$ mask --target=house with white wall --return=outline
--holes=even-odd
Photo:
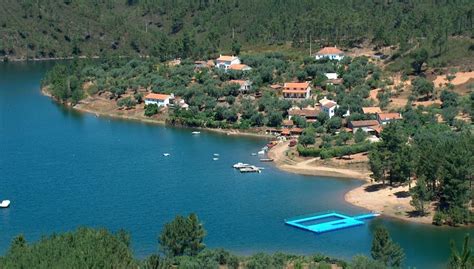
[[[228,70],[229,69],[231,65],[240,65],[241,63],[239,57],[235,56],[224,55],[220,55],[220,57],[216,59],[216,67],[220,69]]]
[[[380,131],[380,126],[378,121],[376,120],[358,120],[356,121],[350,121],[348,125],[348,127],[353,131],[351,132],[355,133],[360,129],[365,132],[368,133],[379,133]]]
[[[283,91],[282,91],[284,99],[309,99],[311,96],[311,88],[309,82],[301,82],[303,83],[298,82],[294,82],[292,83],[285,83],[283,87]]]
[[[339,107],[337,103],[337,102],[330,100],[325,97],[323,99],[319,100],[319,102],[321,106],[321,111],[325,113],[330,117],[328,118],[332,118],[335,114],[336,109]]]
[[[383,125],[389,124],[391,122],[402,119],[402,115],[399,113],[378,113],[377,115],[377,119],[380,124]]]
[[[145,101],[145,105],[155,104],[159,107],[165,107],[169,105],[171,100],[175,97],[174,96],[172,93],[171,95],[152,93],[147,94],[144,99]]]
[[[316,60],[325,59],[335,60],[339,61],[343,59],[345,55],[343,54],[345,53],[336,47],[325,47],[323,48],[317,52],[315,56]]]
[[[239,92],[245,94],[243,93],[247,93],[251,90],[252,82],[249,80],[231,80],[230,79],[229,84],[238,84],[240,86],[239,91]]]

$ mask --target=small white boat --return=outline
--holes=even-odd
[[[264,152],[266,151],[262,150],[258,152],[259,155],[263,155],[266,153]]]
[[[212,159],[215,161],[219,160],[219,158],[215,157]]]
[[[239,171],[242,173],[261,173],[261,169],[258,167],[251,165],[249,166],[240,168]]]
[[[233,168],[240,169],[242,168],[252,166],[249,164],[247,164],[239,162],[239,163],[234,164],[233,167]]]
[[[252,156],[257,156],[257,153],[251,153]]]
[[[213,156],[217,156],[215,157],[221,156],[217,153],[214,153]]]
[[[10,200],[3,200],[0,204],[0,208],[8,208],[10,204]]]
[[[166,157],[170,156],[170,153],[163,153],[163,156]]]
[[[197,135],[200,134],[200,131],[193,131],[192,133],[193,135]]]

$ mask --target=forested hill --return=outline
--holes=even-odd
[[[234,43],[234,50],[240,46],[264,46],[291,43],[293,47],[307,46],[311,36],[316,45],[336,44],[342,46],[356,45],[362,41],[369,41],[376,45],[400,44],[402,51],[422,43],[441,54],[446,48],[448,38],[455,36],[473,37],[474,1],[470,0],[246,0],[2,0],[0,12],[0,56],[39,58],[60,57],[75,55],[99,55],[106,53],[152,55],[166,59],[172,57],[204,56],[224,50],[230,51]]]

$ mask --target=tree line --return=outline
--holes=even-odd
[[[434,223],[440,225],[445,223],[455,226],[461,224],[470,224],[474,222],[474,215],[471,210],[474,191],[473,187],[474,171],[472,165],[474,161],[474,136],[469,128],[456,132],[446,125],[434,123],[430,123],[417,127],[410,124],[416,122],[415,118],[408,118],[403,122],[393,123],[385,127],[381,135],[382,141],[369,152],[369,163],[374,179],[384,184],[388,181],[389,185],[409,184],[412,197],[412,204],[420,215],[426,215],[429,204],[435,203],[436,212],[432,219]]]
[[[376,46],[398,45],[400,49],[399,56],[418,46],[428,48],[434,58],[446,52],[453,36],[472,36],[474,5],[470,0],[431,0],[415,1],[397,0],[393,1],[377,0],[368,1],[354,0],[333,1],[329,0],[194,0],[190,1],[162,0],[65,0],[61,1],[51,0],[38,1],[30,0],[5,0],[0,11],[0,56],[39,58],[63,57],[84,55],[91,56],[112,54],[127,55],[150,55],[165,60],[173,58],[203,57],[215,54],[223,50],[238,52],[241,46],[281,45],[290,42],[294,48],[308,48],[310,39],[315,47],[329,44],[352,47],[368,41]]]
[[[30,243],[21,235],[13,239],[6,254],[0,257],[0,267],[5,268],[138,268],[148,269],[171,268],[247,268],[251,269],[268,268],[309,268],[326,269],[336,265],[340,268],[362,269],[369,268],[381,269],[402,267],[405,256],[403,249],[391,239],[389,232],[383,226],[379,226],[375,229],[371,250],[371,257],[357,255],[349,262],[319,254],[311,256],[304,256],[281,253],[270,254],[258,253],[248,257],[237,256],[223,249],[207,249],[204,243],[206,231],[196,214],[191,214],[187,216],[178,216],[172,221],[165,224],[162,231],[158,237],[159,252],[142,259],[134,257],[131,247],[131,236],[124,230],[113,233],[105,229],[80,228],[74,231],[43,237],[38,242]],[[452,254],[448,262],[449,268],[458,269],[468,268],[474,264],[469,243],[469,237],[467,234],[462,248],[458,249],[455,244],[451,243]]]

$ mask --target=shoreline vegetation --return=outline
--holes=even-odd
[[[41,93],[46,96],[52,99],[60,104],[79,112],[91,114],[97,117],[107,117],[111,118],[135,121],[152,124],[161,125],[167,125],[166,119],[159,119],[147,117],[142,114],[136,113],[132,115],[126,115],[119,110],[115,108],[109,111],[102,111],[99,109],[95,109],[91,104],[95,101],[91,100],[84,100],[74,105],[67,103],[61,102],[56,98],[52,96],[47,87],[41,87]],[[203,130],[209,132],[221,134],[231,136],[241,136],[248,137],[265,138],[267,139],[274,138],[274,136],[267,134],[262,133],[248,132],[236,129],[217,129],[213,128],[197,127],[180,126],[168,125],[170,126],[187,128],[191,130],[194,129]]]
[[[106,116],[181,127],[197,128],[225,134],[272,138],[278,146],[269,152],[278,168],[290,172],[311,175],[362,179],[369,183],[345,195],[344,199],[349,203],[402,220],[433,224],[457,226],[473,224],[471,171],[469,167],[473,149],[472,122],[474,95],[467,77],[462,85],[444,84],[435,86],[431,80],[418,74],[427,58],[419,60],[425,53],[423,49],[413,54],[413,73],[397,74],[384,71],[384,63],[379,60],[366,57],[345,57],[340,60],[316,59],[312,57],[295,57],[278,52],[243,55],[242,60],[250,70],[244,71],[227,70],[211,59],[195,62],[190,59],[162,62],[157,59],[133,59],[105,58],[98,61],[78,60],[56,65],[47,73],[41,84],[42,90],[59,102],[80,111]],[[304,92],[305,96],[287,96],[295,87],[304,87],[295,92]],[[416,100],[433,101],[432,106],[416,105]],[[406,101],[400,106],[395,106],[390,102],[398,98]],[[457,150],[444,155],[439,153],[449,147]],[[158,96],[167,102],[159,104],[151,96]],[[458,73],[452,75],[447,71],[448,82],[454,79]],[[287,152],[279,146],[288,148],[288,143],[293,143],[292,149]],[[373,90],[384,90],[373,99]],[[240,59],[235,56],[221,56],[233,59]],[[340,78],[336,82],[327,76]],[[457,168],[450,167],[453,162],[458,164]],[[439,167],[433,168],[432,163],[439,163]],[[461,73],[470,77],[472,72]],[[375,109],[380,112],[367,112]]]
[[[192,213],[187,216],[177,215],[174,220],[164,224],[158,238],[158,251],[142,259],[135,257],[131,248],[132,238],[130,234],[124,230],[114,232],[104,229],[81,227],[73,231],[44,236],[36,242],[28,242],[22,234],[12,240],[9,250],[0,259],[0,267],[11,268],[93,268],[106,266],[113,268],[136,268],[151,269],[180,268],[187,269],[191,268],[252,269],[272,268],[293,269],[300,268],[329,269],[361,269],[365,268],[380,269],[411,267],[406,262],[405,252],[401,246],[392,239],[388,230],[383,225],[375,226],[370,251],[370,257],[359,254],[354,256],[349,260],[329,257],[323,254],[305,255],[299,255],[277,252],[272,254],[260,252],[249,256],[238,256],[222,248],[208,249],[204,242],[207,232],[196,214]],[[456,242],[451,241],[451,254],[445,264],[450,268],[470,268],[474,263],[474,259],[470,251],[470,234],[465,235],[462,247],[458,248]]]

